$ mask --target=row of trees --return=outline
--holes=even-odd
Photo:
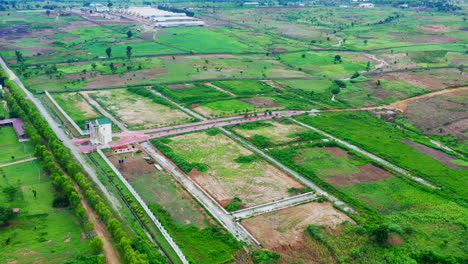
[[[11,93],[6,96],[7,101],[11,107],[12,112],[23,119],[27,125],[25,127],[26,132],[35,146],[36,154],[42,161],[46,170],[52,179],[54,185],[60,189],[66,196],[69,200],[77,215],[84,223],[88,223],[86,212],[80,202],[80,197],[74,188],[73,179],[83,192],[84,196],[102,220],[106,225],[114,240],[117,242],[124,259],[129,263],[143,264],[150,263],[146,255],[139,252],[134,248],[134,244],[130,238],[125,232],[121,223],[114,217],[110,207],[106,203],[104,199],[95,191],[92,184],[88,178],[84,175],[80,166],[72,157],[69,150],[65,147],[32,103],[24,98],[20,89],[14,82],[7,80],[5,83]],[[164,261],[153,262],[151,263],[164,263]]]

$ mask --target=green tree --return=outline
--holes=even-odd
[[[337,62],[341,63],[342,61],[342,59],[340,55],[335,55],[334,60],[335,65]]]
[[[25,59],[24,59],[23,55],[20,51],[16,50],[15,49],[15,54],[17,62],[18,63],[23,63]]]
[[[337,86],[331,88],[331,92],[334,96],[335,95],[339,94],[340,90],[341,89]]]
[[[18,188],[13,186],[8,186],[3,189],[3,193],[4,193],[8,196],[8,200],[11,201],[15,200],[16,196],[16,195],[18,192]]]
[[[95,254],[101,253],[103,249],[103,243],[101,239],[97,236],[96,236],[90,241],[90,245],[92,249]]]
[[[108,47],[108,49],[107,47],[105,51],[109,59],[112,55],[112,51],[111,47]]]
[[[132,54],[132,49],[134,49],[130,46],[127,46],[126,49],[126,54],[129,61],[130,59],[130,58]]]
[[[382,224],[373,229],[372,234],[374,237],[376,242],[382,245],[383,244],[388,240],[389,234],[389,229],[388,225]]]
[[[4,224],[2,225],[8,225],[10,220],[12,220],[15,216],[16,215],[12,210],[11,208],[1,207],[0,205],[0,222]]]
[[[115,73],[116,69],[116,65],[115,67],[114,63],[110,63],[110,65],[109,66],[112,73]]]
[[[133,32],[130,30],[129,29],[126,33],[129,40],[133,35]]]

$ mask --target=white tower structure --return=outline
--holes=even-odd
[[[107,118],[102,118],[98,119],[87,121],[86,126],[90,134],[90,138],[91,144],[96,145],[94,144],[100,145],[107,146],[108,143],[112,141],[112,126],[111,121]]]

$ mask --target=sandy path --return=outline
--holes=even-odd
[[[406,111],[408,107],[408,103],[414,101],[439,95],[458,92],[463,91],[468,91],[468,86],[464,87],[450,89],[446,89],[430,93],[425,94],[420,96],[417,96],[402,100],[394,102],[388,105],[377,106],[371,107],[356,108],[346,109],[336,109],[324,110],[320,110],[320,112],[337,112],[346,111],[363,110],[367,110],[388,109],[395,110]]]
[[[94,223],[93,232],[103,241],[103,248],[104,254],[106,258],[106,263],[111,264],[119,264],[121,263],[118,252],[112,244],[111,240],[110,235],[102,222],[101,222],[96,213],[89,205],[85,199],[82,199],[81,202],[82,205],[86,211],[89,217],[89,221]],[[75,188],[82,198],[83,194],[80,188],[76,184]]]
[[[31,157],[31,158],[20,160],[4,164],[0,165],[0,167],[3,167],[12,165],[25,162],[35,160],[38,158],[36,157]]]

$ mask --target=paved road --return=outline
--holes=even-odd
[[[152,157],[164,168],[177,178],[177,180],[184,186],[186,190],[190,192],[194,198],[202,204],[220,223],[240,241],[244,241],[250,244],[258,243],[252,235],[235,221],[232,216],[204,191],[197,184],[192,181],[173,164],[169,159],[157,152],[151,144],[147,142],[140,143]]]
[[[112,115],[105,110],[100,104],[91,97],[89,96],[89,92],[82,92],[79,94],[82,94],[84,98],[88,101],[88,103],[92,105],[102,114],[106,117],[108,118],[115,124],[123,131],[128,131],[128,128],[123,123],[118,120]]]
[[[431,184],[427,181],[419,177],[415,176],[411,174],[407,171],[375,155],[363,150],[358,147],[347,142],[339,139],[323,131],[294,119],[290,119],[300,125],[315,131],[316,132],[321,134],[326,137],[339,143],[355,151],[360,153],[365,156],[368,157],[378,163],[388,167],[406,176],[411,178],[416,181],[430,187],[435,188],[435,186]]]
[[[189,264],[189,263],[182,251],[174,241],[167,231],[159,221],[150,209],[146,203],[134,189],[132,185],[128,183],[128,182],[125,178],[115,166],[111,163],[100,149],[96,151],[109,166],[130,192],[153,222],[178,256],[183,264]]]
[[[224,128],[219,128],[230,137],[236,140],[241,143],[245,146],[263,157],[267,160],[274,164],[278,167],[292,176],[318,193],[323,195],[327,197],[331,201],[337,205],[342,207],[344,211],[351,212],[355,213],[356,211],[337,198],[321,189],[321,188],[308,179],[279,162],[261,150],[229,131]]]
[[[311,193],[307,193],[291,197],[285,198],[280,200],[267,203],[248,208],[236,211],[230,214],[237,219],[243,219],[262,214],[294,206],[300,204],[313,201],[317,199],[317,196],[313,193],[309,192]]]
[[[90,164],[88,164],[79,148],[70,140],[64,132],[50,115],[45,108],[37,98],[35,98],[29,90],[27,90],[19,78],[8,68],[6,64],[2,58],[0,58],[0,63],[1,67],[5,70],[10,77],[10,80],[14,81],[26,94],[26,98],[30,100],[37,108],[42,116],[48,123],[57,136],[70,151],[75,158],[82,166],[86,172],[92,179],[97,185],[101,191],[106,197],[110,202],[112,207],[118,212],[120,205],[117,199],[106,188],[99,180],[97,175],[94,169]]]
[[[36,157],[32,157],[30,158],[25,159],[21,160],[18,160],[13,162],[2,164],[1,163],[0,167],[4,167],[12,165],[21,163],[30,161],[35,160],[38,158]]]

